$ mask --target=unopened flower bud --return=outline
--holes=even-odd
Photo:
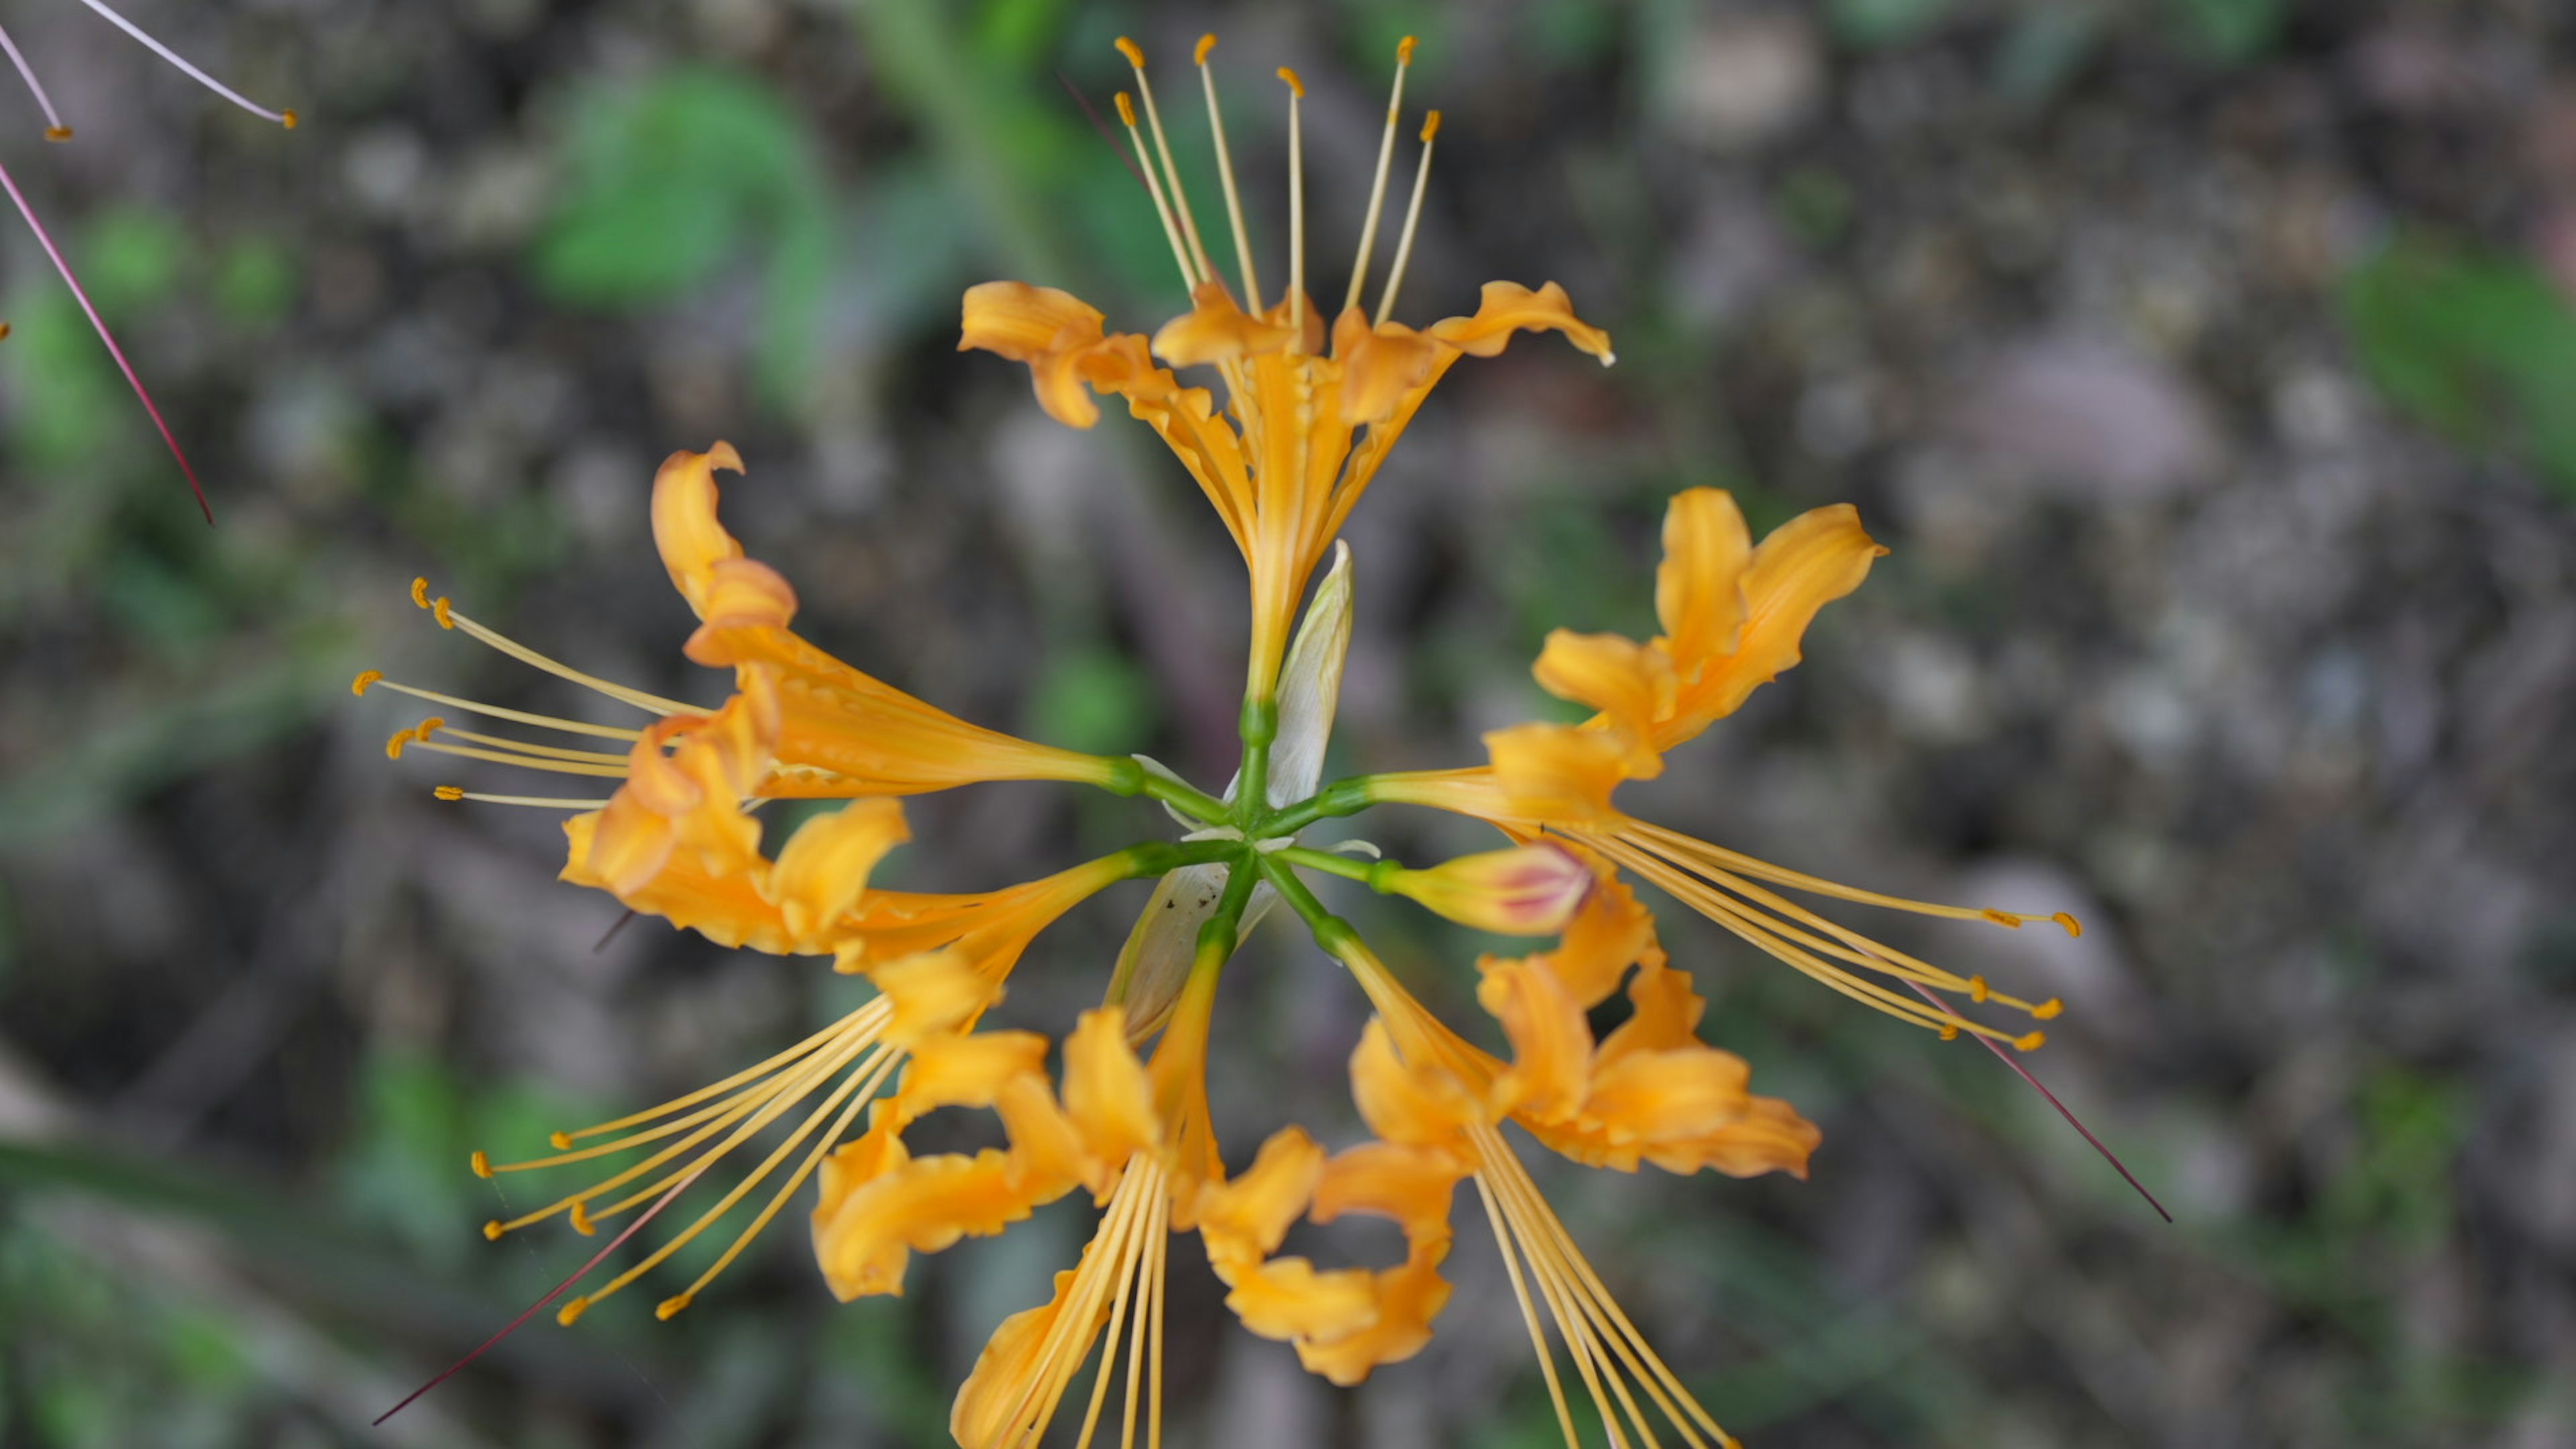
[[[1586,864],[1560,847],[1544,843],[1460,857],[1423,871],[1387,866],[1371,873],[1370,882],[1379,891],[1404,895],[1444,918],[1478,929],[1499,934],[1531,936],[1557,934],[1566,927],[1593,887],[1596,877]]]

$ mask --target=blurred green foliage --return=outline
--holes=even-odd
[[[577,102],[566,161],[567,191],[529,259],[537,282],[560,302],[606,308],[648,308],[668,304],[702,287],[747,251],[756,253],[760,295],[755,362],[762,385],[774,402],[793,402],[813,360],[838,239],[831,186],[802,119],[758,80],[712,67],[675,68],[636,84],[592,90]]]
[[[2566,497],[2576,502],[2576,408],[2568,405],[2569,378],[2576,378],[2576,311],[2535,267],[2519,259],[2472,251],[2423,237],[2404,237],[2390,244],[2346,278],[2339,303],[2363,370],[2410,418],[2466,448],[2509,450],[2527,459]]]

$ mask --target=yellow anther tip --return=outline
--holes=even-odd
[[[1981,1003],[1987,1000],[1990,994],[1989,985],[1982,976],[1970,976],[1968,983],[1968,990],[1972,1001]]]
[[[692,1295],[684,1293],[664,1300],[656,1305],[655,1312],[657,1319],[667,1321],[688,1307],[693,1300]]]
[[[381,671],[371,669],[361,672],[355,676],[351,686],[353,695],[362,697],[370,686],[379,681],[384,677]]]
[[[1441,111],[1434,109],[1428,112],[1425,122],[1419,134],[1419,140],[1426,145],[1434,140],[1441,123]]]
[[[385,746],[387,758],[395,761],[399,760],[406,745],[412,741],[412,732],[407,729],[397,732],[388,738]]]
[[[1408,35],[1400,39],[1397,51],[1400,65],[1409,64],[1416,45],[1416,37]]]
[[[455,628],[451,615],[451,601],[443,595],[432,601],[431,607],[438,626],[445,630]]]
[[[296,129],[300,123],[298,113],[293,109],[289,108],[282,111],[280,115],[280,122],[283,128],[290,131]]]
[[[60,126],[49,126],[44,133],[44,138],[50,142],[63,142],[71,140],[74,134],[72,128]]]
[[[1203,35],[1197,43],[1194,52],[1194,63],[1204,66],[1207,57],[1217,42],[1217,38],[1212,32]]]
[[[595,1235],[596,1225],[589,1215],[585,1203],[575,1203],[568,1214],[568,1221],[577,1233],[585,1237]]]
[[[425,577],[416,577],[411,584],[411,597],[416,606],[426,610],[431,607],[428,594],[429,582]]]
[[[550,1134],[549,1143],[556,1151],[563,1151],[570,1150],[573,1144],[573,1140],[568,1133],[557,1131]]]
[[[441,717],[429,717],[421,722],[415,729],[414,738],[425,743],[435,731],[445,727],[446,721]]]
[[[474,1150],[471,1155],[470,1162],[472,1170],[478,1177],[488,1179],[494,1175],[487,1153],[481,1150]]]
[[[1132,129],[1138,124],[1132,101],[1128,93],[1120,90],[1114,97],[1115,107],[1122,123]]]
[[[1134,67],[1141,69],[1145,61],[1140,48],[1129,37],[1121,36],[1115,40],[1114,45],[1121,55]]]
[[[584,1296],[576,1296],[565,1303],[557,1312],[556,1318],[559,1325],[568,1327],[576,1323],[589,1306],[589,1300]]]
[[[2057,912],[2050,918],[2065,930],[2070,938],[2080,938],[2083,933],[2083,927],[2079,920],[2069,912]]]
[[[2064,1006],[2060,999],[2053,997],[2029,1009],[2030,1015],[2037,1020],[2051,1020],[2060,1015]]]
[[[1293,70],[1284,66],[1277,69],[1277,75],[1290,89],[1293,97],[1302,99],[1305,93],[1302,82]]]
[[[506,1231],[503,1224],[498,1220],[487,1220],[482,1229],[483,1234],[487,1240],[496,1241],[500,1239]]]
[[[445,802],[454,802],[462,800],[465,792],[459,786],[444,785],[434,787],[433,794],[435,799]]]
[[[2015,1039],[2013,1044],[2017,1050],[2027,1052],[2039,1049],[2045,1042],[2045,1033],[2034,1031]]]

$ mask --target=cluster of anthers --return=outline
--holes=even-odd
[[[209,523],[213,513],[191,465],[128,360],[91,303],[67,261],[5,165],[0,165],[0,190],[6,191],[144,408],[187,479]],[[230,88],[100,0],[80,0],[85,5],[172,66],[239,109],[291,131],[299,124],[295,110],[273,110],[259,105]],[[0,27],[0,46],[34,98],[45,119],[44,138],[53,142],[70,142],[74,134],[32,66],[5,27]],[[0,340],[9,336],[10,325],[0,320]]]
[[[733,675],[733,693],[711,710],[592,677],[502,636],[415,585],[437,622],[641,714],[632,728],[496,707],[366,674],[355,683],[601,746],[552,745],[425,720],[387,746],[613,782],[598,799],[438,790],[440,798],[571,811],[565,878],[732,948],[821,956],[875,984],[869,1002],[762,1063],[647,1111],[554,1137],[551,1156],[472,1166],[486,1176],[623,1164],[486,1234],[562,1218],[584,1235],[623,1217],[629,1235],[774,1124],[784,1132],[751,1169],[655,1249],[559,1309],[567,1323],[652,1270],[760,1189],[766,1195],[715,1261],[656,1310],[686,1308],[811,1177],[820,1179],[809,1228],[826,1284],[841,1298],[901,1292],[910,1256],[999,1231],[1079,1188],[1101,1211],[1095,1238],[1046,1301],[1002,1323],[956,1397],[951,1429],[964,1446],[1035,1444],[1100,1344],[1080,1430],[1088,1444],[1125,1354],[1122,1442],[1160,1442],[1167,1237],[1195,1230],[1242,1323],[1339,1385],[1417,1353],[1445,1303],[1454,1191],[1470,1183],[1495,1234],[1566,1442],[1581,1442],[1548,1324],[1611,1441],[1732,1443],[1607,1292],[1504,1138],[1506,1122],[1577,1162],[1627,1171],[1802,1172],[1819,1133],[1784,1102],[1749,1092],[1746,1063],[1697,1039],[1704,1004],[1620,872],[1641,878],[1779,960],[1904,1022],[2031,1049],[2041,1038],[1955,1012],[1944,995],[2042,1018],[2056,1014],[1883,945],[1798,904],[1783,891],[2016,927],[2036,917],[1899,900],[1786,870],[1624,814],[1609,798],[1793,663],[1817,608],[1855,588],[1880,552],[1847,505],[1807,512],[1755,544],[1726,493],[1696,488],[1672,500],[1656,582],[1657,639],[1554,633],[1535,667],[1542,687],[1598,711],[1582,725],[1528,724],[1487,735],[1488,764],[1466,769],[1320,780],[1352,616],[1349,552],[1326,547],[1435,383],[1460,356],[1493,356],[1517,330],[1554,331],[1607,364],[1608,337],[1576,318],[1561,288],[1487,284],[1477,311],[1417,330],[1393,319],[1439,117],[1425,120],[1413,195],[1374,314],[1362,306],[1399,129],[1407,40],[1344,305],[1330,317],[1307,297],[1296,75],[1282,69],[1289,100],[1288,287],[1261,291],[1207,61],[1213,37],[1197,48],[1241,292],[1211,264],[1136,46],[1120,40],[1138,87],[1117,102],[1192,306],[1152,337],[1104,332],[1102,314],[1061,290],[994,281],[965,294],[962,344],[1026,364],[1049,414],[1087,428],[1110,393],[1165,440],[1217,510],[1249,567],[1252,618],[1239,776],[1221,795],[1142,760],[1075,753],[976,727],[838,660],[791,631],[796,594],[718,523],[716,471],[742,468],[730,446],[672,455],[653,481],[651,523],[667,573],[700,621],[683,653]],[[1350,1061],[1351,1091],[1374,1138],[1333,1152],[1290,1124],[1232,1168],[1210,1125],[1204,1081],[1218,982],[1246,928],[1283,901],[1375,1009]],[[942,895],[871,888],[870,870],[908,835],[898,797],[990,780],[1057,780],[1160,801],[1188,830],[1001,890]],[[1434,1016],[1311,887],[1311,874],[1359,882],[1485,931],[1556,940],[1531,954],[1478,960],[1476,994],[1509,1050],[1493,1056]],[[1062,1038],[978,1026],[1035,937],[1066,911],[1117,881],[1161,878],[1095,1008]],[[1493,823],[1503,848],[1420,869],[1300,845],[1303,828],[1379,804],[1427,805]],[[1281,1252],[1291,1226],[1356,1214],[1392,1219],[1407,1246],[1385,1266],[1329,1265]],[[990,1109],[1008,1145],[969,1154],[912,1155],[905,1129],[939,1107]],[[757,807],[780,798],[838,800],[764,855]],[[1586,1014],[1625,988],[1625,1022],[1597,1040]],[[1172,368],[1207,368],[1226,391],[1183,384]]]

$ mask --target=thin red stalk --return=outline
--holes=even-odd
[[[0,165],[0,188],[5,188],[146,411],[185,476],[210,527],[214,522],[210,505],[195,472],[152,399],[55,244],[5,167]]]
[[[558,1285],[471,1351],[374,1420],[370,1427],[377,1427],[475,1361],[549,1305],[624,1244],[696,1181],[703,1168],[676,1184]]]
[[[1151,184],[1135,163],[1128,158],[1116,135],[1083,93],[1065,73],[1059,70],[1056,75],[1061,85],[1076,102],[1095,130],[1111,148],[1113,153],[1128,172],[1148,194],[1152,193]]]
[[[1969,1033],[2046,1100],[2128,1183],[2168,1224],[2175,1219],[2109,1149],[2084,1126],[2066,1106],[2011,1055],[1989,1038],[1980,1034]],[[1964,1020],[1948,1002],[1914,981],[1900,977],[1912,989],[1946,1014]]]

